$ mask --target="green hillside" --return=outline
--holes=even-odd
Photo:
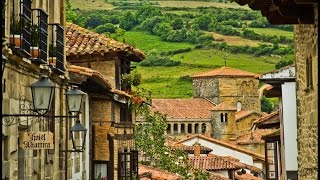
[[[268,23],[261,13],[253,11],[246,6],[240,6],[227,0],[187,1],[183,0],[171,1],[147,1],[133,0],[129,1],[115,0],[84,0],[70,0],[73,11],[67,14],[67,19],[83,27],[99,33],[104,33],[111,37],[140,49],[147,55],[146,61],[151,61],[148,54],[152,51],[158,53],[156,60],[163,58],[172,62],[177,61],[182,62],[175,66],[157,66],[151,62],[151,66],[143,66],[137,63],[133,63],[136,67],[136,71],[142,75],[141,87],[152,92],[153,98],[188,98],[193,96],[192,83],[190,76],[217,68],[226,65],[232,67],[259,74],[273,70],[279,61],[294,61],[293,48],[293,37],[292,26],[287,25],[273,26]]]

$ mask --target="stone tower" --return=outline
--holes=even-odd
[[[238,111],[243,109],[248,110],[254,110],[257,112],[261,112],[261,108],[259,96],[258,91],[259,82],[256,78],[257,76],[256,74],[233,68],[229,67],[220,67],[222,68],[215,69],[211,71],[196,75],[192,76],[193,80],[194,93],[194,97],[198,98],[200,97],[208,99],[216,104],[223,102],[232,106],[237,107]]]

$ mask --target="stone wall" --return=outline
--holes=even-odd
[[[245,133],[248,133],[250,131],[254,120],[255,120],[262,116],[257,113],[252,113],[252,114],[246,117],[242,118],[238,120],[236,120],[236,131],[237,135],[241,135]]]
[[[213,112],[212,113],[212,125],[213,137],[217,139],[229,141],[229,138],[234,138],[236,134],[235,117],[235,111],[215,111]],[[227,122],[221,122],[221,113],[225,114],[226,113],[228,114],[228,118]]]
[[[241,102],[241,109],[250,110],[254,110],[258,112],[262,111],[261,110],[260,106],[260,101],[258,92],[258,88],[259,82],[257,79],[246,77],[240,77],[238,78],[220,78],[219,81],[219,100],[220,102],[224,102],[235,107],[237,106],[237,102]]]
[[[318,75],[318,17],[318,4],[314,5],[315,13],[315,23],[312,25],[295,25],[294,28],[295,43],[296,61],[297,105],[298,136],[298,179],[318,179]],[[306,64],[307,58],[311,58],[312,66],[312,77],[313,87],[307,87],[307,77]]]
[[[193,81],[194,97],[200,97],[207,98],[213,102],[214,103],[218,104],[219,102],[219,82],[217,78],[194,78]]]

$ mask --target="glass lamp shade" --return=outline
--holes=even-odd
[[[67,98],[68,110],[70,114],[74,113],[78,114],[81,113],[81,107],[83,100],[84,95],[86,95],[87,94],[77,88],[76,86],[72,87],[73,88],[64,94],[68,97]]]
[[[74,151],[80,151],[82,152],[85,148],[85,140],[86,138],[87,128],[86,128],[81,124],[79,120],[77,120],[75,125],[70,129],[70,135],[72,140],[73,148]],[[80,142],[80,138],[83,133],[82,142]]]
[[[54,83],[46,76],[41,76],[40,80],[35,83],[31,85],[31,87],[33,102],[34,109],[37,113],[42,114],[46,114],[48,111],[51,105],[54,89]]]

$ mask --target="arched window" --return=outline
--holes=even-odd
[[[174,124],[174,134],[177,134],[178,132],[178,124]]]
[[[254,85],[253,81],[249,81],[249,90],[250,94],[254,94]]]
[[[237,107],[237,111],[241,111],[241,102],[239,100],[236,105]]]
[[[194,131],[195,133],[199,133],[199,125],[200,124],[196,123],[194,129],[195,127]]]
[[[220,114],[221,122],[225,122],[224,121],[223,113]]]
[[[167,129],[167,134],[170,134],[171,132],[171,124],[168,124]]]
[[[181,133],[185,133],[185,124],[181,124]]]
[[[192,124],[188,124],[188,133],[192,133]]]
[[[229,114],[225,113],[225,122],[228,122],[228,115]]]
[[[203,123],[201,128],[201,132],[204,134],[206,131],[206,125],[207,124]]]
[[[246,95],[248,90],[247,87],[247,82],[245,81],[243,81],[241,85],[242,93],[244,95]]]

